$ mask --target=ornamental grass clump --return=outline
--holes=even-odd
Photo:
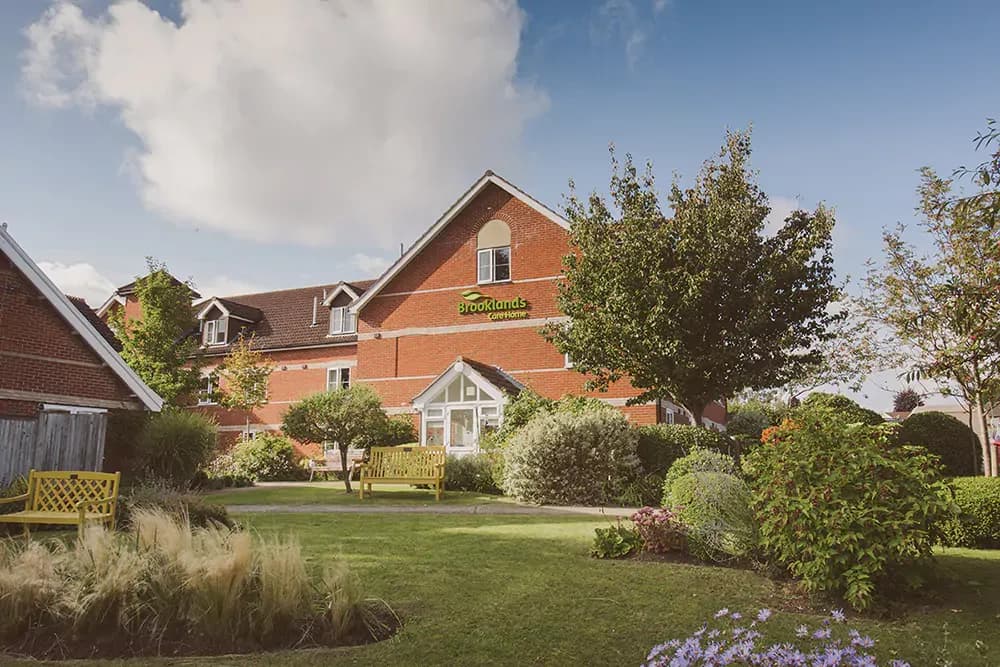
[[[804,625],[797,626],[795,642],[768,642],[766,635],[773,613],[768,609],[761,609],[755,615],[746,617],[739,612],[723,608],[717,612],[712,620],[686,638],[674,639],[653,647],[646,659],[644,667],[758,665],[762,667],[878,667],[879,663],[870,650],[876,645],[874,639],[844,625],[846,618],[841,610],[835,610],[815,628]],[[909,663],[902,660],[894,659],[881,664],[891,667],[909,667]]]
[[[397,623],[390,612],[376,612],[376,607],[364,598],[359,582],[344,566],[330,567],[317,579],[311,577],[299,544],[291,538],[260,538],[216,524],[193,530],[187,520],[158,510],[138,509],[133,514],[130,532],[123,534],[94,527],[72,545],[56,539],[45,542],[10,540],[0,543],[0,651],[46,658],[211,654],[254,651],[305,645],[338,645],[368,641],[388,635]]]
[[[864,609],[904,588],[911,590],[922,586],[924,568],[932,559],[932,549],[954,509],[947,484],[941,477],[937,459],[919,447],[892,447],[881,429],[861,423],[851,423],[834,411],[819,409],[800,411],[794,420],[769,431],[765,442],[744,460],[744,468],[750,480],[753,507],[760,527],[760,545],[774,563],[784,566],[808,591],[840,596],[856,609]]]

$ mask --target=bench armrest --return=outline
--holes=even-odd
[[[111,502],[116,500],[118,496],[116,495],[100,499],[80,501],[75,506],[77,511],[81,514],[81,519],[84,515],[87,507]]]
[[[0,498],[0,504],[7,504],[17,502],[25,502],[29,499],[29,494],[25,493],[20,495],[7,498]]]

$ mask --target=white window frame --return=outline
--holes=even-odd
[[[512,255],[510,246],[500,246],[491,248],[477,250],[477,284],[484,284],[510,282],[512,279]],[[508,277],[497,280],[496,273],[496,252],[500,250],[506,250],[508,258],[507,269]],[[483,273],[483,268],[488,268],[488,276],[484,278]],[[487,263],[484,263],[484,258],[487,258]]]
[[[339,367],[332,367],[327,369],[326,384],[326,391],[331,391],[336,389],[340,389],[350,387],[353,380],[353,372],[351,366],[343,366]],[[345,371],[347,374],[347,383],[346,387],[341,384],[342,383]]]
[[[217,378],[212,375],[206,375],[201,379],[205,383],[201,391],[199,389],[198,396],[197,405],[202,406],[216,405],[217,403],[213,396],[217,387]]]
[[[342,306],[338,307],[332,307],[330,313],[330,322],[329,335],[335,335],[352,334],[357,332],[356,319],[355,314],[351,312],[347,306]],[[339,318],[339,326],[334,325]]]
[[[228,325],[228,318],[221,317],[216,319],[204,321],[204,338],[205,344],[210,346],[225,345],[227,341]],[[219,338],[220,331],[222,338],[220,342]]]

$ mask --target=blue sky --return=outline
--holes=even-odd
[[[778,210],[824,202],[837,209],[836,253],[839,272],[857,276],[878,248],[881,227],[913,220],[917,168],[928,163],[943,172],[977,160],[970,140],[988,117],[1000,115],[996,2],[764,3],[622,0],[571,3],[523,0],[518,7],[408,3],[360,17],[328,17],[314,0],[255,2],[224,16],[173,1],[150,3],[173,27],[140,7],[108,14],[107,3],[84,1],[79,13],[40,1],[0,3],[0,217],[23,246],[70,289],[98,301],[102,286],[130,281],[152,254],[208,292],[229,293],[368,277],[418,234],[482,171],[492,167],[546,203],[558,207],[571,177],[581,190],[607,189],[609,141],[640,160],[651,159],[664,190],[674,172],[688,179],[718,147],[725,129],[753,125],[754,166]],[[869,402],[883,408],[887,399],[874,391]]]

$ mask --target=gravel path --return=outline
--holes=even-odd
[[[232,513],[337,513],[360,514],[405,514],[409,513],[426,514],[469,515],[584,515],[617,517],[628,516],[637,510],[632,508],[608,507],[604,508],[594,507],[534,506],[509,503],[493,503],[472,505],[320,505],[270,505],[266,504],[228,505],[227,510]]]

